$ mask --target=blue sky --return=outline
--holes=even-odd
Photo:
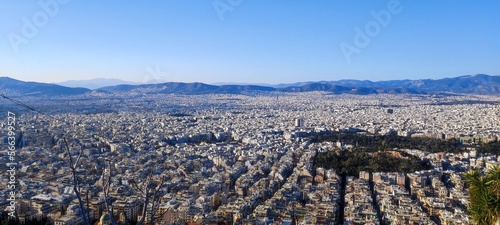
[[[304,81],[355,79],[381,80],[402,79],[438,78],[480,73],[500,75],[500,1],[420,1],[412,0],[343,1],[321,0],[312,1],[298,0],[231,0],[201,1],[197,0],[105,1],[89,0],[85,1],[65,0],[16,1],[2,1],[0,8],[0,76],[7,76],[23,80],[50,82],[98,78],[112,78],[140,82],[153,78],[170,81],[201,82],[282,83]],[[381,16],[378,21],[372,13],[383,15],[389,14],[391,18]],[[27,28],[34,27],[36,32]],[[357,28],[364,34],[356,32]]]

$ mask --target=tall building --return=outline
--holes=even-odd
[[[304,120],[299,118],[296,118],[295,121],[295,127],[303,127],[304,125]]]

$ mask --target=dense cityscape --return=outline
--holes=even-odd
[[[494,95],[414,94],[337,95],[315,91],[302,93],[258,92],[238,95],[228,94],[185,95],[165,94],[106,95],[96,92],[76,97],[42,99],[34,97],[20,97],[13,101],[2,99],[2,128],[1,170],[15,172],[0,178],[0,205],[4,214],[2,221],[13,215],[22,223],[37,221],[41,224],[69,225],[86,224],[85,217],[93,224],[311,224],[473,224],[467,208],[470,200],[464,174],[473,169],[485,172],[500,164],[499,151],[481,151],[481,147],[498,141],[500,133],[500,97]],[[386,154],[399,159],[414,158],[427,165],[425,170],[407,171],[397,170],[385,172],[359,168],[358,174],[348,174],[318,165],[318,155],[362,151],[362,144],[343,140],[313,141],[314,137],[327,136],[332,133],[353,134],[363,137],[382,136],[396,136],[412,138],[428,138],[441,141],[456,140],[460,145],[457,151],[449,151],[395,148],[381,148],[369,155]],[[15,147],[15,158],[10,157],[9,145]],[[14,196],[8,182],[16,184]],[[10,121],[15,114],[15,122]]]
[[[187,1],[110,1],[36,0],[32,1],[1,1],[0,14],[0,225],[470,225],[500,225],[500,28],[500,1],[424,1],[402,0],[362,1],[262,1],[236,0]]]

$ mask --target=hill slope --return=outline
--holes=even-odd
[[[35,82],[27,82],[21,81],[7,77],[0,77],[0,93],[12,95],[34,96],[38,95],[49,96],[54,96],[75,95],[84,94],[90,92],[90,90],[85,88],[71,88],[58,85],[54,84],[41,83]]]

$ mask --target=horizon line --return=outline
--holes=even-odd
[[[254,85],[259,86],[274,85],[282,85],[298,83],[306,83],[325,82],[344,81],[348,80],[361,81],[380,82],[389,81],[399,81],[408,80],[412,81],[421,80],[437,80],[451,78],[455,78],[467,76],[475,76],[480,75],[493,76],[495,77],[500,76],[500,74],[492,75],[490,74],[478,73],[476,74],[468,74],[455,76],[451,77],[433,78],[424,78],[412,79],[408,78],[398,79],[378,80],[362,79],[352,79],[344,78],[346,79],[328,80],[318,80],[296,81],[288,82],[272,83],[250,82],[221,81],[215,82],[189,81],[170,81],[162,80],[158,82],[142,82],[125,80],[118,78],[100,77],[102,78],[92,78],[85,80],[68,80],[57,82],[50,82],[30,80],[23,80],[7,76],[0,76],[0,78],[8,78],[24,82],[33,82],[38,83],[53,84],[63,86],[65,86],[61,83],[70,82],[83,82],[97,80],[101,79],[110,80],[114,80],[122,82],[127,82],[122,84],[116,84],[119,85],[140,85],[151,84],[174,83],[187,83],[185,84],[194,83],[200,83],[218,86],[229,85]]]

